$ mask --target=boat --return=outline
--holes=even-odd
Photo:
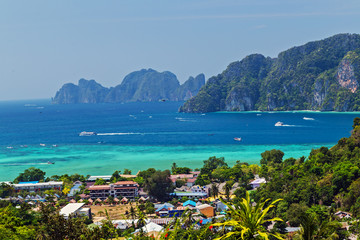
[[[11,146],[9,146],[5,148],[9,149],[13,149],[13,147]]]
[[[275,123],[275,126],[284,126],[284,123],[279,121],[280,122]]]
[[[303,117],[303,120],[316,120],[313,118]]]
[[[40,146],[45,147],[46,145],[47,144],[40,143]]]
[[[54,147],[58,147],[58,145],[56,144],[51,145]]]
[[[240,137],[235,137],[234,140],[237,141],[242,141],[242,138]]]
[[[79,136],[93,136],[98,134],[95,132],[88,132],[84,131],[80,133]]]
[[[48,161],[47,164],[54,164],[56,163],[52,162]]]

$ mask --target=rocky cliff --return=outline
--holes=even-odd
[[[80,79],[78,85],[70,83],[66,84],[58,91],[53,99],[53,103],[58,104],[83,103],[123,102],[146,101],[157,101],[161,100],[178,101],[186,100],[195,95],[205,83],[205,78],[203,74],[198,75],[196,78],[190,77],[184,84],[180,85],[178,79],[173,73],[166,71],[161,73],[151,69],[141,69],[143,70],[133,72],[127,75],[124,79],[121,84],[111,88],[107,88],[102,86],[93,80]]]
[[[324,110],[349,111],[360,110],[360,92],[359,88],[360,74],[360,34],[339,34],[320,41],[310,42],[302,46],[294,47],[279,54],[277,58],[266,58],[259,54],[251,55],[240,61],[232,63],[220,74],[210,78],[197,95],[186,102],[179,110],[183,112],[239,111],[260,110],[268,111],[287,110]]]

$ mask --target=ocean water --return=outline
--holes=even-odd
[[[49,100],[33,100],[31,101],[22,101],[0,102],[0,181],[13,180],[19,173],[32,166],[42,169],[50,176],[55,174],[76,173],[87,175],[110,175],[116,170],[130,169],[134,172],[152,167],[159,169],[168,169],[174,161],[180,166],[187,166],[193,168],[201,167],[204,160],[211,156],[224,157],[230,166],[238,160],[251,163],[259,163],[263,151],[276,148],[284,151],[286,157],[294,157],[307,156],[312,148],[323,146],[331,147],[342,137],[349,137],[353,118],[360,115],[359,113],[287,112],[261,112],[188,114],[176,112],[183,102],[161,102],[145,103],[52,105]],[[99,134],[95,136],[78,136],[81,131],[93,131]],[[277,121],[283,122],[285,126],[275,127]],[[234,141],[234,137],[242,137],[242,142]],[[47,164],[48,160],[56,164]]]

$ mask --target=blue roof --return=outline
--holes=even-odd
[[[17,184],[35,184],[40,182],[38,181],[31,181],[27,182],[20,182]]]
[[[173,208],[174,206],[171,204],[165,203],[159,206],[158,207],[155,212],[159,212],[160,210],[164,209],[164,208],[168,210],[169,208]]]
[[[192,205],[194,208],[196,205],[196,203],[195,202],[191,200],[187,200],[187,201],[183,203],[183,205],[184,207],[188,205]]]

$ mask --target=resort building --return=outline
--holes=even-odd
[[[191,187],[193,186],[197,178],[198,174],[198,172],[192,172],[194,173],[186,174],[181,174],[171,175],[170,178],[174,185],[176,186],[176,181],[178,180],[182,180],[186,182],[186,186]]]
[[[70,203],[68,204],[60,210],[60,215],[63,215],[65,219],[69,218],[69,216],[75,217],[82,216],[86,216],[90,218],[91,220],[91,209],[89,208],[83,208],[83,207],[85,203]]]
[[[63,185],[63,182],[57,182],[53,181],[47,182],[42,182],[34,181],[32,182],[21,182],[17,184],[14,184],[12,185],[17,192],[24,191],[35,192],[44,190],[49,189],[61,190]]]
[[[118,198],[123,198],[123,197],[131,200],[136,199],[134,198],[138,196],[138,189],[139,187],[137,183],[132,181],[120,181],[113,184],[107,185],[94,185],[89,187],[90,193],[90,198],[95,199],[99,198],[103,200],[110,196]]]

